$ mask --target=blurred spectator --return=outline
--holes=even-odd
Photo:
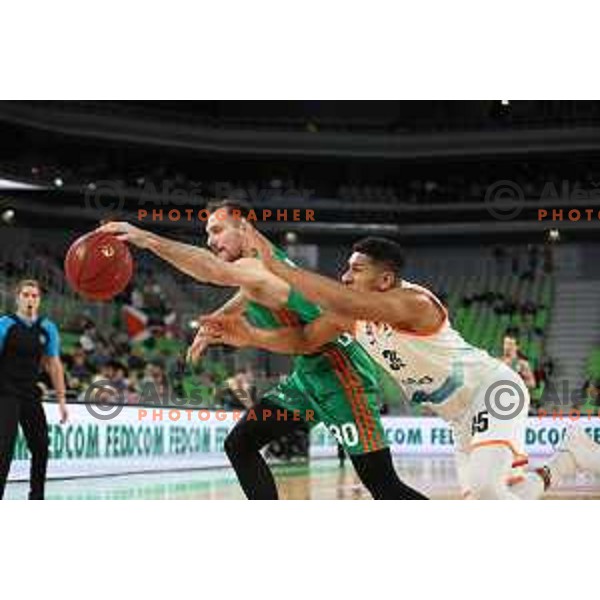
[[[85,353],[91,354],[95,351],[97,342],[97,334],[96,329],[94,324],[87,324],[84,328],[84,330],[80,338],[80,344]]]
[[[528,389],[533,390],[536,386],[536,382],[535,377],[527,359],[520,351],[517,339],[511,334],[506,334],[503,340],[503,353],[501,359],[503,362],[520,375]]]
[[[600,407],[600,381],[596,380],[591,380],[588,384],[586,388],[587,398],[588,402],[595,407]]]
[[[141,382],[141,386],[146,389],[150,388],[154,398],[164,399],[169,390],[168,387],[168,381],[163,367],[160,363],[153,362],[146,365],[143,378]]]
[[[71,377],[79,382],[84,382],[91,378],[92,373],[91,368],[87,361],[87,358],[83,349],[77,349],[72,356],[72,361],[68,371]]]
[[[116,362],[114,376],[112,381],[115,388],[125,393],[129,389],[128,374],[127,369],[122,365]]]

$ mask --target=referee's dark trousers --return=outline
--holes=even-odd
[[[44,495],[47,465],[48,461],[48,426],[43,406],[37,398],[22,398],[4,393],[0,397],[0,498],[3,497],[5,486],[13,456],[18,429],[20,425],[31,455],[31,466],[29,499],[43,499]]]

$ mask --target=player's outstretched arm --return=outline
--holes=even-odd
[[[299,291],[309,300],[327,310],[349,319],[377,321],[401,325],[418,330],[428,330],[438,325],[442,317],[439,310],[431,300],[422,294],[395,288],[386,292],[360,292],[352,290],[332,279],[297,267],[284,262],[272,260],[267,253],[265,262],[271,271]]]
[[[241,261],[230,263],[222,260],[214,255],[208,250],[166,238],[134,226],[125,222],[110,222],[100,227],[98,231],[116,235],[119,239],[149,250],[181,271],[199,281],[215,285],[237,287],[243,286],[252,287],[260,287],[264,280],[270,275],[268,271],[262,269],[250,268]]]
[[[215,318],[227,316],[234,317],[241,315],[246,305],[247,300],[243,292],[240,289],[235,295],[226,302],[219,308],[208,316]],[[208,347],[209,343],[202,328],[199,328],[192,343],[188,349],[186,358],[188,362],[196,363]],[[201,319],[206,315],[200,315],[197,319]]]
[[[385,292],[359,292],[351,290],[333,279],[300,268],[288,262],[275,260],[273,246],[258,230],[254,229],[251,232],[251,245],[256,253],[270,271],[299,291],[309,300],[338,315],[355,320],[370,320],[402,325],[410,328],[428,330],[439,324],[441,318],[440,311],[432,301],[424,295],[405,290],[395,289]]]
[[[339,335],[352,329],[353,324],[332,314],[325,314],[305,326],[274,329],[262,329],[254,327],[245,319],[241,316],[206,317],[201,320],[204,336],[209,344],[225,344],[237,347],[251,347],[260,348],[277,353],[297,355],[315,353],[324,345],[336,339]]]

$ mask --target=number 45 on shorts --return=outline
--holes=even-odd
[[[471,429],[471,435],[474,435],[478,433],[482,433],[486,431],[489,427],[489,415],[488,411],[481,411],[474,416],[472,420]]]

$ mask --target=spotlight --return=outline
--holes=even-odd
[[[62,187],[64,182],[63,182],[62,178],[58,177],[54,179],[54,185],[57,187]]]
[[[15,211],[14,210],[9,208],[5,210],[1,213],[0,217],[3,223],[7,225],[12,225],[14,222],[15,215]]]
[[[285,240],[287,244],[291,245],[297,243],[298,239],[297,233],[293,232],[287,232],[285,235]]]
[[[501,119],[501,120],[509,118],[511,116],[513,108],[509,100],[501,100],[499,101],[493,101],[491,104],[491,114],[492,118]]]

